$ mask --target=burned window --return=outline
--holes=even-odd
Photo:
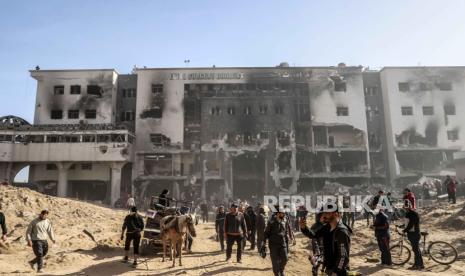
[[[302,121],[309,121],[310,119],[310,109],[309,104],[305,103],[298,103],[297,106],[297,108],[299,116],[299,120]]]
[[[269,139],[270,133],[269,131],[260,131],[259,136],[260,139]]]
[[[151,109],[147,109],[140,113],[140,118],[144,119],[147,118],[162,118],[163,112],[161,108],[157,107]]]
[[[420,91],[430,91],[431,89],[431,85],[429,83],[421,82],[419,86],[420,86]]]
[[[76,164],[72,164],[69,168],[69,170],[75,170],[76,168]]]
[[[123,98],[135,98],[136,96],[136,89],[132,88],[128,88],[126,89],[122,89],[122,94]]]
[[[434,115],[434,107],[432,106],[423,106],[423,115],[430,116]]]
[[[100,97],[102,96],[103,92],[101,87],[97,85],[88,85],[87,88],[87,94],[90,95],[94,95]]]
[[[92,170],[92,163],[84,163],[82,164],[81,165],[81,170]]]
[[[282,115],[284,112],[284,106],[280,104],[276,105],[275,106],[275,114]]]
[[[106,134],[100,134],[102,135],[97,135],[97,142],[100,143],[106,143],[110,142],[111,138],[111,136]]]
[[[348,107],[337,107],[337,116],[349,116],[349,111]]]
[[[54,95],[63,95],[64,93],[64,86],[62,85],[58,85],[60,86],[54,86]]]
[[[65,136],[61,136],[60,142],[69,143],[75,143],[79,142],[79,136],[71,135],[67,135]]]
[[[401,112],[403,116],[412,116],[413,114],[413,107],[409,106],[405,106],[401,107]]]
[[[450,130],[452,131],[447,131],[447,134],[448,140],[455,141],[459,139],[458,131],[456,130]]]
[[[398,86],[399,91],[404,92],[410,91],[410,84],[407,82],[400,82],[399,81]]]
[[[83,135],[82,138],[82,142],[95,142],[96,140],[96,136],[94,135]]]
[[[263,104],[259,106],[259,113],[264,115],[268,113],[268,105],[264,104]]]
[[[227,111],[229,115],[235,115],[236,113],[235,107],[231,106],[227,108]]]
[[[166,136],[162,134],[157,133],[155,134],[150,134],[150,139],[154,146],[162,147],[163,146],[167,146],[171,144],[171,143],[170,139]]]
[[[456,115],[456,112],[455,105],[449,104],[450,105],[445,105],[444,108],[445,115]]]
[[[335,82],[334,86],[334,90],[337,92],[346,92],[346,82],[344,81],[337,81],[339,82]]]
[[[71,85],[70,90],[70,94],[81,94],[81,86],[79,85]]]
[[[214,107],[212,107],[210,111],[210,114],[214,116],[217,116],[221,114],[221,110],[220,107],[216,106]]]
[[[56,170],[58,169],[56,165],[57,164],[49,163],[47,164],[46,165],[46,170]]]
[[[61,110],[51,110],[51,119],[62,119],[63,117],[63,111]]]
[[[124,111],[122,112],[121,113],[121,121],[134,121],[135,119],[135,112],[133,111]]]
[[[245,108],[244,106],[243,113],[245,115],[251,115],[252,111],[252,110],[251,106],[246,106]]]
[[[436,83],[436,87],[441,91],[451,91],[452,89],[452,83],[448,82],[439,82],[441,83]]]
[[[162,94],[163,92],[163,84],[152,84],[152,93],[157,94]]]
[[[68,119],[79,119],[79,110],[68,110]]]
[[[376,86],[369,86],[365,87],[365,96],[373,96],[377,94],[378,92],[378,87]]]
[[[96,119],[96,110],[94,109],[87,109],[89,110],[85,110],[85,118],[88,119]]]

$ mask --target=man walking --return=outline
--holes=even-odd
[[[406,222],[406,226],[403,232],[407,234],[407,237],[411,244],[415,257],[414,265],[408,269],[415,270],[419,270],[424,269],[424,265],[420,248],[419,243],[421,239],[420,228],[419,226],[420,222],[419,214],[413,209],[411,203],[407,200],[404,204],[404,208],[406,212],[405,216]]]
[[[456,204],[456,197],[457,187],[457,183],[454,176],[454,178],[450,178],[448,182],[447,182],[448,200],[450,202],[453,204]]]
[[[256,215],[254,211],[252,206],[248,206],[246,210],[247,217],[246,215],[245,219],[246,217],[246,224],[248,231],[248,239],[251,244],[250,250],[254,250],[255,249],[256,239],[255,241],[256,235]]]
[[[276,214],[272,220],[268,224],[265,230],[265,245],[267,239],[269,242],[270,256],[272,263],[273,272],[275,276],[284,276],[284,270],[288,260],[288,231],[289,227],[285,218],[284,212],[277,207]]]
[[[209,222],[208,221],[208,206],[206,201],[204,200],[200,206],[201,216],[202,214],[202,219],[203,223]]]
[[[136,206],[131,208],[131,213],[125,217],[124,222],[122,228],[121,240],[125,239],[124,238],[124,233],[126,230],[126,237],[124,251],[125,249],[125,257],[123,258],[123,262],[128,262],[128,258],[131,241],[133,242],[134,258],[133,267],[136,267],[138,263],[139,246],[141,238],[141,232],[144,228],[144,223],[141,215],[138,214]]]
[[[34,253],[36,257],[35,259],[30,261],[29,263],[34,270],[34,264],[37,264],[37,272],[42,272],[43,266],[43,258],[47,255],[48,251],[48,247],[47,236],[55,244],[55,238],[51,223],[47,218],[49,212],[46,210],[42,210],[38,218],[34,219],[29,225],[26,232],[26,238],[28,246],[32,247]]]
[[[220,243],[221,250],[223,253],[224,249],[224,222],[226,214],[224,210],[224,206],[220,206],[218,209],[218,211],[215,220],[215,226],[216,234]]]
[[[226,240],[227,244],[226,251],[226,261],[230,260],[232,252],[232,247],[235,242],[237,243],[237,262],[241,264],[242,248],[242,241],[247,235],[247,229],[244,217],[242,213],[238,212],[238,207],[236,204],[232,204],[229,213],[225,216],[224,227],[224,236]]]
[[[380,209],[374,220],[373,226],[378,245],[381,252],[381,265],[386,266],[392,266],[392,261],[391,256],[389,248],[390,239],[389,222],[389,218],[385,213],[384,209]]]
[[[265,211],[263,207],[260,207],[258,210],[258,214],[256,217],[256,224],[257,244],[257,248],[259,252],[264,244],[265,240],[266,219],[265,215]]]

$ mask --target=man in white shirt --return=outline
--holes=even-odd
[[[35,259],[29,262],[29,263],[34,270],[34,264],[37,264],[37,270],[39,273],[42,272],[43,264],[43,258],[47,255],[48,251],[48,246],[47,237],[55,244],[55,238],[51,223],[47,218],[49,213],[47,210],[43,210],[40,214],[38,218],[34,219],[29,225],[26,232],[26,238],[28,246],[32,247],[34,253],[36,257]]]

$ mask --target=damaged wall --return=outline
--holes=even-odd
[[[460,67],[385,67],[380,73],[382,83],[386,126],[388,141],[388,151],[390,163],[391,177],[400,174],[401,170],[398,159],[394,153],[396,149],[402,149],[406,148],[418,150],[430,147],[438,148],[444,150],[458,150],[465,144],[465,130],[463,130],[463,119],[465,115],[465,103],[462,95],[465,88],[465,69]],[[456,131],[459,139],[450,139],[452,134],[447,132]],[[403,114],[402,107],[408,108]]]
[[[116,90],[117,72],[111,69],[105,69],[101,70],[39,70],[31,71],[31,76],[38,80],[34,124],[68,124],[72,123],[76,124],[83,120],[90,124],[111,123],[115,123],[114,114],[116,103]],[[51,114],[52,110],[62,110],[62,119],[51,119]],[[96,119],[85,119],[86,110],[96,110]],[[68,110],[79,110],[79,117],[74,119],[68,118]],[[71,94],[71,86],[80,86],[79,94]],[[55,86],[63,86],[64,90],[62,94],[55,94]]]

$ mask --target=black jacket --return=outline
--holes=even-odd
[[[266,219],[264,214],[258,214],[256,218],[256,227],[257,237],[262,239],[264,238],[264,234],[266,226]]]
[[[159,204],[163,206],[168,207],[170,206],[170,202],[169,198],[167,198],[166,194],[160,194],[159,198],[158,203]]]
[[[335,272],[338,275],[344,275],[349,269],[350,238],[352,231],[349,226],[345,225],[340,219],[335,229],[331,231],[329,224],[316,223],[309,229],[306,227],[301,230],[304,235],[310,238],[316,238],[323,237],[324,253],[324,265],[327,271]]]
[[[272,247],[287,247],[288,241],[288,229],[287,222],[285,219],[281,221],[276,218],[275,218],[270,221],[266,227],[264,234],[265,238],[269,241],[269,246]]]
[[[141,232],[144,228],[144,224],[142,216],[136,213],[128,215],[125,218],[122,229],[123,233],[127,228],[127,233]]]
[[[7,233],[6,220],[4,215],[1,211],[0,214],[0,224],[2,231],[3,235],[6,235]]]
[[[413,210],[406,211],[405,218],[408,219],[408,223],[404,230],[404,232],[408,232],[412,233],[413,232],[419,234],[420,234],[420,225],[419,227],[420,220],[419,216],[417,212]]]
[[[246,220],[247,229],[250,231],[255,231],[256,229],[256,216],[252,209],[246,212],[244,216]]]
[[[222,212],[224,213],[217,213],[215,221],[215,226],[216,232],[220,233],[224,233],[224,222],[226,215],[226,213]]]
[[[373,225],[374,227],[375,233],[375,237],[390,237],[389,227],[389,223],[388,216],[382,212],[379,212],[375,217]]]
[[[235,214],[230,213],[226,214],[224,222],[224,232],[228,234],[232,233],[233,234],[239,234],[244,237],[247,233],[247,228],[243,214],[239,212]]]

